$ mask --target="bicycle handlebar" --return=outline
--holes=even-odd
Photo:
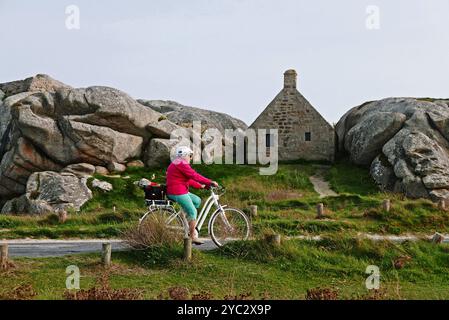
[[[225,193],[226,192],[226,188],[224,186],[218,185],[217,187],[210,185],[208,189],[215,193],[215,194],[219,194],[221,195]]]

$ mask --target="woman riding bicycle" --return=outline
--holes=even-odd
[[[197,210],[200,206],[201,202],[201,198],[196,195],[189,192],[189,187],[200,189],[207,187],[211,185],[218,186],[217,182],[213,181],[201,175],[191,168],[190,163],[192,159],[193,152],[189,147],[181,146],[176,149],[176,157],[169,166],[166,173],[167,197],[181,205],[186,215],[189,225],[190,236],[194,244],[199,245],[203,244],[204,242],[198,239],[195,232],[197,215]]]

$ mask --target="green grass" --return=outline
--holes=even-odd
[[[144,299],[156,299],[159,295],[167,296],[167,289],[177,286],[186,287],[193,294],[205,291],[209,293],[215,298],[221,299],[227,295],[232,296],[248,293],[255,298],[266,296],[272,299],[304,299],[306,290],[317,287],[337,289],[340,299],[362,298],[368,294],[365,284],[367,266],[374,265],[380,267],[381,279],[381,289],[385,291],[386,299],[449,299],[449,293],[446,284],[449,280],[448,266],[449,262],[449,245],[437,246],[423,242],[398,245],[386,242],[359,241],[344,237],[329,237],[317,242],[296,240],[284,241],[280,247],[273,247],[261,241],[242,242],[234,243],[222,250],[207,252],[194,251],[193,263],[187,263],[181,260],[182,250],[178,247],[162,247],[144,251],[118,252],[112,254],[113,265],[109,272],[111,288],[136,288],[142,290]],[[87,289],[95,285],[96,279],[102,272],[99,255],[89,254],[64,257],[31,259],[22,258],[13,260],[17,267],[5,276],[0,276],[0,295],[7,293],[19,284],[31,284],[38,294],[37,299],[61,299],[65,289],[66,267],[70,265],[77,265],[81,272],[81,289]],[[394,260],[409,255],[410,261],[401,269],[397,270],[393,266]]]
[[[370,195],[377,194],[379,191],[370,175],[368,169],[349,164],[348,161],[343,160],[333,165],[329,171],[327,177],[328,180],[332,189],[339,193],[346,193],[362,195]]]
[[[255,234],[268,229],[287,235],[295,235],[348,232],[370,232],[386,234],[417,233],[449,232],[449,212],[440,210],[428,200],[411,200],[399,195],[379,192],[369,175],[368,170],[350,165],[348,161],[342,160],[332,165],[325,174],[332,188],[340,194],[336,197],[319,198],[308,178],[324,167],[311,163],[302,161],[280,165],[277,174],[272,176],[260,176],[257,166],[231,165],[193,165],[197,171],[226,186],[228,192],[221,198],[221,202],[247,211],[250,205],[258,205],[260,215],[252,220]],[[114,190],[108,193],[93,189],[94,198],[84,205],[80,213],[71,213],[67,222],[61,226],[55,214],[44,217],[0,216],[0,238],[40,237],[55,238],[73,237],[80,238],[100,238],[120,236],[121,232],[136,222],[145,211],[144,193],[133,183],[143,177],[149,178],[155,173],[157,182],[165,182],[165,169],[130,168],[118,178],[98,176],[94,177],[108,182],[113,185]],[[328,219],[316,220],[316,205],[324,202]],[[392,209],[389,213],[382,210],[381,203],[386,197],[392,200]],[[204,199],[209,195],[207,189],[195,192]]]
[[[119,237],[124,230],[137,221],[141,214],[141,209],[134,211],[124,210],[120,212],[114,212],[109,210],[105,210],[100,213],[77,213],[71,214],[69,219],[64,224],[60,224],[57,216],[53,214],[35,217],[11,216],[0,216],[0,238],[9,239],[29,237],[32,238],[51,238],[55,239],[64,238],[102,238]]]

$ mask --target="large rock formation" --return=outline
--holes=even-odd
[[[145,100],[139,99],[137,101],[153,110],[161,113],[170,121],[180,126],[188,128],[192,127],[192,121],[201,121],[202,129],[212,128],[216,128],[223,134],[225,129],[237,129],[246,130],[248,127],[244,122],[240,120],[223,113],[193,107],[185,106],[179,103],[173,101],[153,100]]]
[[[1,213],[5,214],[16,213],[29,213],[42,214],[54,212],[65,211],[69,209],[79,210],[82,205],[87,201],[92,198],[92,191],[86,186],[87,178],[85,177],[80,179],[75,174],[65,172],[61,173],[48,171],[33,173],[28,180],[25,194],[19,197],[7,201],[3,207]]]
[[[36,207],[36,201],[46,201],[39,198],[30,200],[28,189],[30,184],[29,178],[33,173],[46,171],[59,172],[65,168],[65,172],[71,172],[74,179],[82,179],[83,174],[76,174],[83,170],[86,174],[93,173],[95,166],[104,167],[122,165],[137,158],[142,158],[152,138],[159,138],[158,132],[152,133],[146,127],[152,124],[156,125],[162,114],[140,104],[121,91],[105,87],[92,87],[84,89],[74,89],[44,75],[37,76],[20,81],[0,84],[2,98],[0,104],[0,207],[8,200],[19,197],[19,201],[8,203],[7,213],[12,208],[37,212],[45,211]],[[73,208],[80,208],[75,202]],[[54,189],[62,192],[67,189]],[[57,182],[49,179],[48,183]],[[171,124],[172,129],[178,126]]]
[[[228,138],[225,134],[226,129],[232,130],[238,135],[244,136],[248,126],[242,121],[223,113],[183,105],[177,102],[160,100],[145,100],[139,99],[137,101],[155,111],[163,114],[158,123],[149,125],[147,129],[151,132],[165,139],[169,139],[171,134],[174,130],[173,125],[180,127],[186,128],[191,136],[195,135],[197,137],[208,129],[210,134],[214,134],[214,130],[222,136],[222,145],[230,144],[234,144],[234,139]],[[160,155],[160,151],[166,149],[168,145],[162,141],[158,143],[152,144],[149,153],[155,152]],[[201,136],[199,139],[203,148],[210,143],[212,139],[206,136]],[[212,163],[212,155],[207,152],[203,154],[204,162],[208,163]],[[168,158],[166,155],[154,160],[147,161],[147,165],[152,166],[161,159]],[[193,121],[199,121],[201,124],[201,132],[194,130]]]
[[[161,163],[168,163],[173,156],[174,158],[173,148],[177,143],[177,141],[168,139],[152,139],[145,153],[144,158],[146,164],[150,167],[154,167]]]
[[[0,90],[3,91],[6,96],[12,96],[20,93],[27,92],[48,92],[55,93],[56,90],[62,88],[71,88],[71,87],[48,76],[44,74],[37,74],[39,75],[22,80],[14,81],[6,83],[0,83]]]
[[[420,99],[408,98],[390,98],[382,100],[366,103],[347,112],[338,123],[336,129],[339,141],[339,150],[348,153],[352,161],[356,164],[370,167],[371,175],[383,190],[401,192],[412,198],[429,197],[434,200],[443,199],[449,199],[449,100]]]
[[[91,197],[84,181],[94,173],[104,174],[125,171],[127,163],[131,166],[144,163],[149,167],[162,165],[170,161],[171,148],[178,142],[169,140],[172,132],[180,128],[187,136],[194,135],[193,131],[184,127],[191,127],[193,120],[201,120],[209,126],[217,127],[221,130],[228,129],[247,128],[243,122],[220,113],[163,102],[144,102],[147,106],[136,101],[125,93],[115,89],[106,87],[73,88],[46,75],[38,75],[27,79],[0,84],[0,209],[4,213],[42,213],[50,211],[65,210],[70,207],[77,210]],[[173,112],[166,112],[165,105],[170,105]]]

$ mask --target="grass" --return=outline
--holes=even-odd
[[[378,191],[366,170],[341,161],[330,166],[325,175],[331,186],[339,195],[335,197],[320,198],[307,177],[323,171],[323,165],[301,162],[280,164],[278,173],[273,176],[259,176],[257,166],[195,166],[196,170],[226,186],[228,191],[221,198],[221,202],[246,210],[252,205],[258,205],[258,216],[252,218],[253,233],[257,238],[268,232],[276,232],[285,236],[320,235],[321,241],[290,240],[283,242],[282,247],[272,247],[261,241],[238,242],[230,245],[224,250],[205,252],[194,251],[194,260],[190,264],[181,260],[182,248],[177,245],[152,247],[150,249],[113,253],[113,267],[108,271],[111,290],[125,294],[128,288],[138,289],[144,299],[169,298],[169,290],[208,298],[241,297],[281,299],[304,299],[309,291],[309,296],[327,295],[344,299],[364,299],[370,294],[365,287],[367,265],[377,265],[381,271],[381,293],[375,293],[387,299],[448,299],[449,295],[446,284],[448,280],[449,248],[447,244],[435,245],[426,242],[406,243],[400,245],[387,242],[374,242],[356,237],[358,232],[386,234],[431,234],[435,232],[449,232],[449,211],[443,211],[428,200],[411,200],[399,195]],[[112,183],[114,190],[108,193],[93,189],[93,199],[86,203],[79,213],[71,212],[67,221],[61,225],[56,214],[35,217],[0,215],[0,238],[118,238],[134,226],[145,210],[143,191],[134,185],[135,180],[155,174],[157,182],[164,182],[164,169],[130,168],[119,177],[94,177]],[[24,295],[39,299],[62,299],[65,291],[65,267],[76,264],[82,272],[81,287],[91,293],[102,293],[102,289],[96,291],[92,289],[104,271],[99,262],[99,255],[89,254],[54,258],[29,259],[25,258],[14,259],[15,268],[0,274],[0,297],[12,297]],[[316,207],[319,202],[325,205],[325,219],[316,219]],[[392,206],[389,212],[383,210],[381,204],[385,198],[391,199]],[[205,200],[208,190],[195,191]],[[397,269],[393,266],[399,263],[402,268]]]
[[[342,160],[341,162],[337,162],[329,171],[327,177],[326,177],[332,189],[339,193],[345,193],[363,195],[373,195],[379,192],[367,169],[353,165],[348,165],[346,161]]]
[[[153,247],[145,250],[113,253],[113,265],[108,272],[111,289],[126,293],[129,288],[137,289],[144,299],[168,298],[172,291],[183,292],[208,298],[236,297],[282,299],[303,299],[307,296],[327,295],[344,299],[362,299],[376,295],[386,299],[449,299],[449,293],[447,289],[449,257],[449,248],[447,244],[436,245],[422,241],[399,244],[362,240],[355,235],[360,232],[387,234],[449,232],[449,212],[440,210],[429,200],[411,200],[399,195],[379,192],[365,169],[351,166],[343,160],[331,166],[325,174],[332,188],[340,194],[336,197],[319,198],[308,178],[324,167],[305,162],[281,164],[277,175],[260,177],[256,166],[194,166],[198,171],[226,186],[227,190],[221,202],[246,210],[252,205],[258,205],[258,216],[252,219],[254,236],[259,237],[268,232],[280,233],[285,236],[320,235],[321,241],[292,240],[284,241],[281,247],[273,247],[259,240],[233,243],[224,249],[207,252],[194,251],[193,263],[181,261],[182,249],[179,245]],[[84,205],[80,213],[71,213],[66,223],[60,224],[56,214],[35,217],[25,216],[0,216],[0,238],[41,237],[54,238],[104,238],[119,237],[133,226],[144,211],[143,192],[136,187],[133,182],[154,173],[158,182],[164,182],[164,169],[131,168],[118,178],[97,176],[96,178],[110,182],[115,189],[109,194],[94,190],[94,198]],[[76,264],[81,270],[81,289],[91,290],[104,273],[98,253],[54,258],[14,258],[15,269],[0,274],[0,297],[15,297],[18,291],[36,293],[35,299],[60,299],[64,297],[66,276],[65,267]],[[379,266],[381,274],[381,292],[372,294],[365,288],[366,268],[370,265]],[[316,219],[316,205],[324,202],[326,219]],[[389,212],[383,210],[381,204],[385,198],[391,199],[392,206]],[[208,191],[196,191],[204,200]]]
[[[141,210],[132,211],[124,210],[120,212],[115,212],[108,210],[102,211],[102,213],[96,213],[92,212],[88,213],[71,214],[69,219],[63,224],[60,224],[57,216],[53,214],[35,217],[25,216],[0,216],[0,238],[9,239],[30,237],[28,238],[51,238],[55,239],[64,238],[103,238],[118,237],[141,216]]]
[[[286,235],[294,235],[348,232],[352,233],[365,232],[388,234],[449,232],[449,212],[440,210],[429,200],[411,200],[399,195],[379,192],[366,169],[353,166],[343,159],[329,167],[325,175],[332,189],[340,194],[336,197],[320,199],[308,177],[323,169],[315,163],[301,162],[281,164],[276,175],[260,177],[257,166],[230,165],[193,165],[197,171],[226,186],[227,190],[221,202],[247,211],[250,205],[258,205],[259,215],[252,220],[255,234],[260,233],[267,228]],[[60,224],[56,215],[35,217],[25,216],[0,216],[0,238],[42,237],[49,238],[97,238],[118,237],[125,230],[137,222],[139,217],[145,212],[144,193],[133,183],[141,178],[156,174],[156,181],[163,183],[165,179],[165,169],[130,168],[118,177],[97,176],[93,177],[112,183],[114,190],[108,193],[93,189],[94,198],[84,205],[79,213],[71,213],[65,224]],[[328,219],[316,220],[316,205],[324,202]],[[380,205],[385,198],[392,199],[392,208],[390,212],[384,212]],[[208,190],[195,191],[204,200],[208,195]]]
[[[181,260],[182,252],[181,247],[157,247],[147,250],[113,253],[113,264],[108,272],[110,286],[115,289],[135,288],[142,292],[142,298],[149,299],[167,298],[169,289],[175,287],[185,287],[191,295],[203,292],[206,296],[218,299],[242,295],[254,298],[267,297],[271,299],[305,299],[307,290],[318,287],[327,288],[337,291],[339,299],[356,299],[364,297],[369,293],[365,286],[367,265],[375,265],[379,267],[381,275],[381,287],[387,299],[448,299],[449,295],[446,284],[449,280],[447,269],[449,262],[449,245],[437,246],[423,242],[398,245],[386,242],[359,241],[344,237],[329,237],[317,242],[296,240],[284,241],[280,247],[273,247],[261,241],[241,242],[234,243],[223,250],[207,252],[194,251],[193,263],[187,263]],[[89,254],[54,258],[27,259],[23,258],[13,260],[17,268],[8,271],[8,276],[0,276],[0,296],[6,294],[19,284],[30,285],[37,294],[36,299],[62,299],[65,290],[66,266],[77,265],[81,272],[81,289],[88,289],[94,286],[99,275],[105,273],[99,263],[100,259],[99,255]],[[405,256],[410,258],[402,268],[397,269],[393,266],[395,261]]]

